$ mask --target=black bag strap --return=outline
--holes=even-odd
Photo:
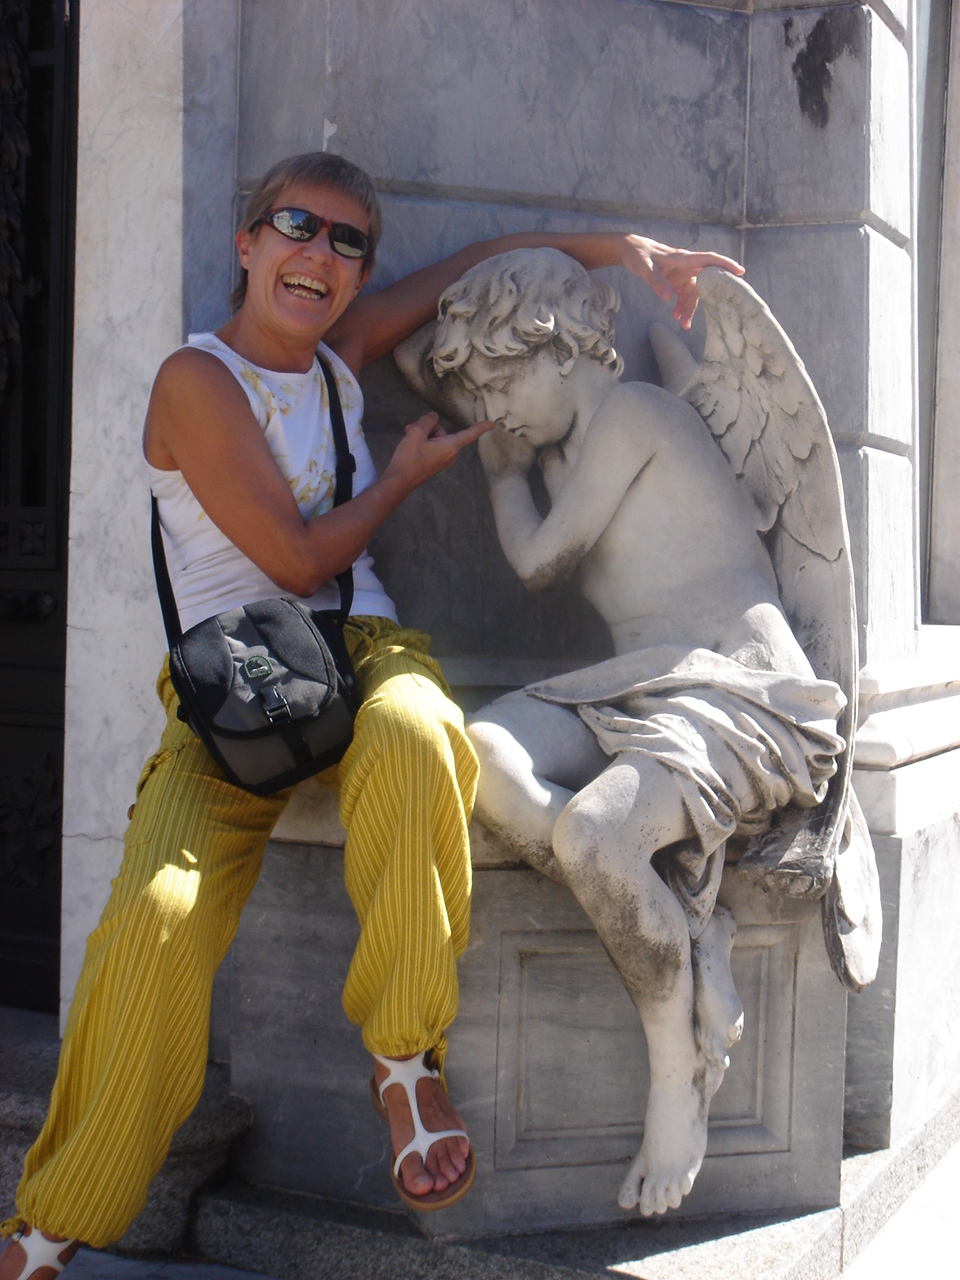
[[[356,462],[350,450],[336,380],[327,363],[317,355],[327,388],[336,457],[334,508],[351,499]],[[158,505],[156,495],[152,495],[151,543],[155,577],[168,646],[171,650],[182,637],[182,628],[170,579],[162,538]],[[351,565],[336,578],[340,596],[340,608],[337,619],[341,629],[348,619],[354,593],[353,570]]]
[[[155,577],[169,650],[171,652],[182,636],[182,629],[169,575],[162,539],[158,505],[156,496],[152,494],[151,542]]]
[[[350,451],[336,379],[327,363],[318,355],[318,359],[327,387],[336,456],[334,508],[352,499],[353,475],[356,470],[356,461]],[[352,604],[354,591],[353,569],[351,565],[337,577],[340,599],[339,623],[342,629],[348,618]]]

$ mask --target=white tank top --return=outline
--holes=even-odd
[[[189,335],[188,345],[213,353],[229,368],[243,388],[278,466],[288,481],[304,519],[333,509],[336,452],[332,432],[327,389],[318,359],[307,373],[282,373],[253,365],[211,333]],[[262,599],[293,596],[275,584],[226,537],[203,510],[179,470],[161,470],[146,462],[153,494],[157,499],[168,568],[183,630],[215,614]],[[362,430],[363,393],[346,364],[322,343],[318,347],[334,374],[340,396],[349,445],[357,464],[352,493],[361,493],[377,476]],[[396,610],[373,571],[373,559],[365,550],[355,563],[352,614],[385,617],[397,622]],[[304,602],[314,609],[338,609],[341,598],[335,581],[328,582]]]

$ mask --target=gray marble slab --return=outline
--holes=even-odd
[[[229,296],[234,263],[233,214],[235,190],[234,171],[237,117],[237,89],[238,7],[235,0],[207,0],[202,4],[187,4],[183,11],[183,270],[182,301],[184,334],[217,328],[229,317]]]
[[[328,4],[318,4],[313,0],[242,0],[239,4],[239,90],[236,147],[236,175],[239,180],[259,178],[270,166],[286,156],[325,149],[325,106],[327,71],[327,24]],[[362,157],[354,154],[351,158],[363,165]]]
[[[901,42],[877,15],[859,5],[754,14],[751,32],[751,92],[746,207],[748,220],[757,223],[820,219],[860,221],[866,212],[905,237],[910,233],[908,58]]]
[[[335,0],[329,5],[246,3],[244,7],[239,163],[241,176],[255,176],[277,157],[329,139],[329,145],[381,177],[481,190],[555,194],[664,210],[696,211],[700,217],[738,218],[742,203],[747,33],[746,14],[717,15],[685,5],[598,0],[586,7],[574,0],[515,4],[511,1],[427,0],[412,7],[387,0]],[[283,93],[292,80],[312,92]]]
[[[460,963],[461,1002],[446,1069],[451,1091],[467,1122],[478,1159],[477,1186],[463,1202],[421,1225],[426,1232],[455,1237],[626,1220],[615,1199],[625,1164],[639,1145],[647,1087],[645,1045],[637,1016],[581,908],[567,891],[524,869],[475,871],[471,942]],[[342,883],[341,854],[323,848],[270,844],[262,876],[244,916],[233,952],[232,1087],[253,1102],[255,1123],[239,1154],[238,1172],[255,1183],[389,1208],[396,1202],[388,1177],[389,1134],[369,1103],[370,1060],[338,1004],[357,929]],[[712,1109],[707,1159],[681,1214],[830,1207],[838,1202],[846,997],[829,968],[821,937],[819,907],[771,902],[728,870],[723,891],[740,924],[733,963],[748,1027]]]
[[[905,39],[905,32],[909,11],[909,0],[890,0],[889,5],[883,0],[869,0],[868,7],[877,13],[880,18],[890,26],[902,43]],[[823,0],[753,0],[752,9],[757,12],[773,10],[777,11],[807,8],[823,8]]]
[[[916,598],[913,507],[913,473],[909,459],[876,449],[841,446],[838,453],[851,539],[860,644],[860,663],[913,656]]]
[[[911,271],[909,254],[872,228],[834,225],[753,229],[744,237],[747,279],[766,301],[798,350],[824,405],[835,441],[839,444],[873,444],[903,453],[912,439],[913,405],[909,352],[911,340]]]

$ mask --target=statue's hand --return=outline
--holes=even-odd
[[[712,252],[695,252],[671,247],[638,235],[627,235],[622,253],[621,263],[627,270],[645,280],[663,301],[670,302],[676,300],[672,313],[685,329],[689,329],[698,304],[696,278],[707,266],[715,266],[739,276],[744,275],[744,268],[733,259]]]
[[[511,475],[526,477],[536,456],[536,449],[524,438],[499,426],[479,439],[478,448],[482,464],[490,482]]]

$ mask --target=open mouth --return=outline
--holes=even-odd
[[[319,280],[299,274],[291,274],[282,277],[282,282],[287,291],[295,296],[311,300],[320,300],[328,293],[328,285]]]

